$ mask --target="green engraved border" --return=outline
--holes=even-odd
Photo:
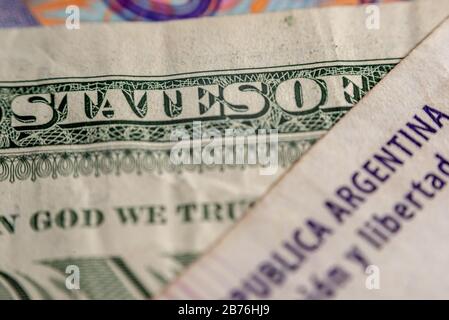
[[[233,170],[241,170],[251,167],[257,168],[257,165],[237,164],[207,165],[203,164],[195,165],[176,165],[170,162],[170,150],[148,150],[135,148],[109,150],[46,152],[30,154],[0,156],[0,182],[7,181],[11,183],[28,180],[35,181],[39,179],[69,177],[75,178],[88,176],[97,177],[107,175],[121,176],[127,174],[134,174],[138,175],[171,173],[202,172]],[[278,163],[280,167],[286,167],[298,159],[316,142],[317,137],[303,139],[302,141],[280,142],[279,146]]]
[[[309,67],[326,64],[335,63],[337,64],[348,63],[362,64],[364,62],[374,63],[375,62],[380,62],[377,64],[386,64],[387,60],[389,64],[397,64],[404,57],[397,57],[393,58],[373,59],[345,60],[333,60],[321,61],[309,63],[295,64],[281,65],[265,67],[252,67],[246,68],[224,69],[215,69],[199,71],[189,72],[146,76],[148,75],[122,75],[118,74],[112,75],[80,76],[76,77],[60,77],[42,78],[31,80],[14,80],[10,81],[0,80],[0,84],[37,83],[35,82],[53,81],[81,79],[88,79],[117,78],[117,77],[124,78],[144,79],[155,78],[163,78],[199,75],[208,73],[212,74],[216,73],[233,72],[252,71],[275,70],[285,68],[293,68],[309,66]]]
[[[78,128],[67,128],[56,126],[37,132],[16,132],[11,126],[11,114],[10,103],[18,94],[43,93],[76,90],[82,91],[98,89],[99,87],[120,88],[125,84],[133,89],[159,89],[214,84],[261,81],[269,86],[270,111],[256,119],[219,119],[202,123],[204,129],[214,128],[224,132],[226,128],[243,129],[264,129],[275,128],[281,133],[323,132],[329,129],[349,110],[351,106],[338,106],[325,112],[318,108],[313,112],[299,116],[284,113],[273,101],[274,88],[279,82],[296,77],[317,78],[326,75],[361,75],[367,78],[367,87],[360,98],[379,82],[401,59],[389,59],[354,61],[331,61],[300,65],[249,69],[209,71],[205,74],[196,73],[159,76],[103,76],[76,78],[60,78],[20,81],[8,81],[0,82],[0,110],[3,116],[0,122],[0,150],[4,150],[0,157],[0,181],[11,182],[51,178],[114,175],[134,174],[138,175],[151,174],[237,170],[244,170],[249,165],[175,165],[170,162],[169,150],[153,150],[146,148],[118,148],[112,145],[109,150],[63,150],[70,145],[95,145],[100,143],[121,141],[158,142],[167,142],[171,131],[176,128],[192,132],[192,123],[169,125],[146,125],[125,123],[103,124]],[[296,160],[318,139],[314,138],[299,138],[294,141],[281,142],[279,146],[279,165],[284,168]],[[51,146],[56,148],[50,151],[24,152],[29,147]],[[326,63],[335,63],[335,65],[321,66]],[[228,72],[228,74],[217,74],[213,72]],[[174,79],[155,79],[160,78],[176,77]],[[21,154],[17,154],[17,149],[22,149]],[[187,75],[196,75],[186,78],[181,77]],[[277,70],[285,67],[289,70]],[[358,101],[354,100],[351,105]]]
[[[184,123],[162,123],[119,121],[100,122],[67,126],[57,123],[64,120],[65,115],[62,111],[58,116],[58,121],[50,128],[41,130],[18,131],[11,127],[12,112],[10,107],[13,99],[19,95],[30,94],[39,94],[75,91],[88,91],[114,89],[131,90],[166,90],[192,86],[216,85],[225,86],[231,83],[254,82],[261,82],[268,86],[266,97],[269,102],[269,107],[267,112],[254,118],[231,119],[225,116],[203,122],[204,129],[216,129],[222,132],[229,128],[239,130],[254,129],[252,130],[276,128],[281,133],[298,133],[328,130],[335,122],[339,120],[356,100],[350,102],[344,106],[336,106],[331,110],[324,111],[319,108],[305,114],[293,115],[286,112],[277,105],[275,98],[275,89],[281,81],[296,78],[305,78],[318,79],[323,76],[336,75],[362,75],[366,81],[366,87],[361,94],[360,98],[384,77],[397,63],[391,62],[364,64],[354,64],[346,65],[340,62],[335,65],[325,66],[303,67],[289,66],[289,70],[266,70],[242,73],[217,74],[213,73],[182,78],[141,80],[119,79],[93,80],[87,77],[85,81],[74,80],[62,82],[58,79],[53,79],[51,83],[45,83],[10,86],[5,86],[0,83],[0,112],[2,116],[0,122],[0,149],[20,148],[50,146],[79,145],[123,141],[158,142],[170,142],[170,133],[175,129],[181,129],[193,133],[192,123],[196,119],[190,119]]]

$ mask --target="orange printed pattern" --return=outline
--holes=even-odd
[[[133,21],[158,21],[189,18],[210,15],[230,15],[248,13],[256,13],[308,7],[342,5],[352,5],[374,3],[384,3],[402,0],[23,0],[30,11],[39,24],[46,25],[64,24],[67,16],[66,9],[69,5],[76,5],[80,10],[80,17],[81,21],[105,22],[126,20]]]

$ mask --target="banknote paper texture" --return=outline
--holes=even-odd
[[[167,293],[167,297],[182,298],[304,298],[308,299],[345,298],[447,298],[449,283],[447,275],[448,257],[445,253],[448,235],[449,129],[449,20],[448,20],[405,59],[374,89],[274,187],[222,241],[178,280]]]
[[[0,298],[130,298],[151,298],[237,220],[255,199],[377,83],[447,15],[448,1],[419,1],[380,6],[381,28],[375,31],[366,27],[367,16],[364,7],[298,11],[265,15],[222,18],[149,25],[144,24],[82,25],[80,30],[67,30],[63,27],[43,29],[39,28],[0,31],[0,195]],[[185,133],[195,142],[198,132],[207,128],[223,133],[228,129],[243,130],[276,129],[278,133],[278,167],[269,174],[262,174],[259,165],[199,163],[175,164],[170,157],[174,144],[170,137],[175,130]],[[369,110],[372,117],[379,116],[376,106]],[[343,149],[346,140],[339,141]]]

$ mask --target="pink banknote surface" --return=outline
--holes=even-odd
[[[0,0],[0,27],[12,27],[42,25],[56,25],[65,23],[67,16],[67,7],[76,5],[80,13],[80,21],[101,22],[126,21],[163,21],[167,20],[191,18],[203,16],[214,16],[279,11],[291,9],[322,6],[367,4],[393,2],[402,0]]]

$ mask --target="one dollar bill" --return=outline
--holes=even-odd
[[[449,9],[448,1],[417,1],[378,7],[379,28],[373,28],[365,7],[296,11],[266,15],[219,18],[151,25],[144,24],[82,25],[80,30],[67,30],[63,27],[0,31],[0,186],[0,298],[140,299],[153,297],[233,224],[258,197],[297,159],[375,85],[444,18]],[[208,130],[224,135],[228,129],[241,132],[277,129],[278,142],[274,170],[262,175],[265,166],[246,162],[208,162],[201,158],[175,164],[172,157],[174,131],[187,135],[187,143],[201,142],[200,130]],[[248,153],[249,144],[243,146]]]

